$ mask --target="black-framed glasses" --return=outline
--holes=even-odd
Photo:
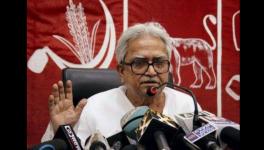
[[[130,66],[133,73],[137,75],[141,75],[145,74],[147,70],[148,70],[150,65],[152,65],[154,69],[156,72],[156,73],[160,74],[165,73],[169,71],[170,63],[168,60],[153,60],[150,64],[149,61],[145,59],[141,60],[143,59],[134,59],[132,62],[128,63],[124,61],[122,61],[123,66],[124,65],[128,65]]]

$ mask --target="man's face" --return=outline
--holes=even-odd
[[[168,55],[165,44],[163,42],[160,38],[154,36],[148,35],[141,35],[141,36],[135,39],[129,40],[127,48],[127,53],[124,62],[127,63],[144,61],[149,63],[158,62],[166,60],[169,60]],[[123,80],[125,85],[126,85],[127,89],[131,94],[135,94],[139,96],[146,96],[146,92],[149,87],[156,87],[163,83],[168,81],[168,72],[164,73],[157,73],[152,65],[149,66],[145,73],[140,74],[135,74],[135,71],[131,69],[131,65],[123,65],[123,67],[120,67],[119,70],[120,75]]]

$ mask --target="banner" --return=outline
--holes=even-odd
[[[110,68],[114,69],[116,65],[115,54],[116,43],[122,32],[135,23],[141,23],[151,21],[156,21],[165,27],[170,35],[173,39],[174,49],[172,55],[172,69],[174,82],[182,86],[190,88],[194,93],[203,109],[229,119],[238,123],[240,122],[240,0],[205,0],[201,1],[193,0],[143,0],[58,0],[54,1],[40,0],[28,0],[27,5],[27,145],[33,145],[39,143],[49,121],[48,106],[48,97],[50,93],[52,84],[61,79],[61,70],[66,67],[81,68]]]

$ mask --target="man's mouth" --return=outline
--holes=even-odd
[[[154,81],[145,81],[141,82],[141,85],[154,86],[158,86],[160,84],[158,82]]]

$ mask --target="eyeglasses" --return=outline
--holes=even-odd
[[[141,75],[145,74],[147,70],[148,70],[150,65],[152,65],[155,71],[159,74],[165,73],[169,71],[170,63],[168,60],[153,60],[152,64],[151,62],[150,64],[149,61],[145,59],[141,60],[143,59],[134,59],[132,62],[128,63],[127,63],[124,61],[122,61],[123,66],[124,65],[128,65],[130,66],[133,73],[137,75]]]

